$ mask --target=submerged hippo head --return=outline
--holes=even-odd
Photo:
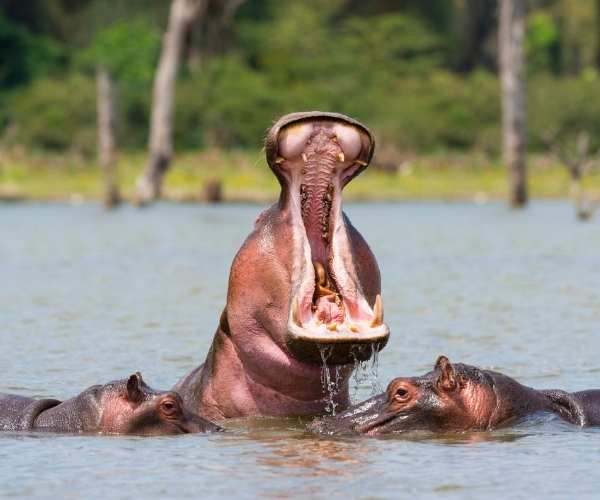
[[[463,364],[453,364],[444,356],[440,356],[431,372],[419,377],[393,379],[385,392],[347,410],[334,417],[325,417],[315,420],[309,427],[312,431],[328,434],[341,434],[352,433],[375,435],[414,430],[445,431],[488,430],[504,425],[535,411],[553,410],[549,401],[544,395],[502,374]]]
[[[106,433],[140,435],[169,435],[220,430],[217,426],[186,409],[179,394],[173,391],[157,391],[148,386],[144,381],[140,373],[136,372],[127,379],[91,388],[100,410],[99,425],[99,432]]]
[[[277,207],[264,213],[258,223],[265,227],[265,238],[256,242],[266,258],[277,260],[282,271],[265,285],[267,293],[277,295],[272,303],[277,318],[266,322],[271,337],[302,361],[321,361],[320,348],[325,348],[329,363],[342,364],[371,357],[372,347],[382,348],[388,340],[389,328],[384,324],[379,271],[374,257],[366,243],[342,211],[342,189],[348,183],[368,166],[374,151],[374,140],[368,129],[358,122],[341,114],[317,112],[287,114],[272,126],[266,138],[266,153],[268,164],[280,182],[282,191]]]
[[[0,430],[91,433],[145,435],[165,435],[217,431],[221,428],[187,409],[178,393],[173,391],[158,391],[151,388],[143,381],[141,374],[137,372],[128,378],[90,387],[78,395],[63,402],[52,399],[37,400],[16,395],[0,394]]]

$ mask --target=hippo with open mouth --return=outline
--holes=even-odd
[[[172,391],[157,391],[151,388],[144,382],[138,371],[127,379],[90,387],[77,396],[64,402],[53,399],[36,399],[10,394],[0,394],[0,431],[40,431],[62,433],[87,433],[143,435],[169,435],[215,431],[222,430],[218,426],[202,418],[186,409],[179,395]]]
[[[600,389],[569,393],[559,390],[536,390],[522,385],[515,380],[500,373],[464,364],[453,364],[444,356],[440,356],[431,372],[419,377],[397,378],[390,383],[386,392],[347,409],[336,416],[327,416],[316,419],[308,425],[308,429],[319,434],[332,435],[360,434],[374,436],[406,431],[423,430],[435,432],[490,430],[515,424],[527,416],[542,412],[553,413],[568,422],[581,426],[600,426]]]
[[[342,189],[369,165],[374,149],[374,140],[368,129],[360,123],[341,114],[317,112],[287,114],[274,124],[267,134],[265,149],[268,164],[282,186],[279,201],[258,216],[254,229],[237,254],[231,268],[226,305],[205,363],[188,374],[175,387],[189,407],[212,419],[251,416],[303,415],[323,412],[327,402],[321,385],[321,367],[324,358],[329,366],[337,365],[340,391],[334,396],[336,406],[343,408],[348,405],[348,379],[355,361],[365,360],[387,343],[390,331],[384,322],[379,269],[369,246],[342,211]]]

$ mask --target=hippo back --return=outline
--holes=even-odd
[[[550,404],[549,409],[570,423],[584,427],[600,423],[600,391],[594,390],[571,393],[561,390],[540,390],[539,392],[547,398]]]
[[[59,405],[61,401],[53,399],[45,399],[37,400],[21,396],[9,394],[0,394],[0,431],[22,431],[33,430],[35,421],[40,414],[46,410]]]
[[[585,415],[585,425],[592,426],[600,426],[600,390],[596,389],[592,390],[588,390],[572,393],[572,396],[578,401],[582,408]]]

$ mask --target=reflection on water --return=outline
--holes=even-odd
[[[150,385],[167,388],[204,358],[224,303],[228,270],[233,256],[251,228],[257,206],[190,206],[162,204],[144,211],[128,208],[107,214],[96,206],[0,205],[0,226],[5,237],[0,240],[0,390],[36,396],[66,398],[93,384],[121,378],[139,369]],[[156,438],[31,435],[0,434],[0,495],[34,497],[115,498],[196,496],[355,498],[433,497],[458,498],[505,498],[509,488],[513,497],[597,497],[595,478],[600,447],[600,429],[580,429],[544,416],[508,429],[491,432],[438,435],[413,433],[375,439],[325,439],[306,434],[299,419],[257,419],[227,422],[229,434]],[[369,242],[381,265],[386,321],[393,331],[388,345],[379,356],[379,382],[384,388],[392,377],[428,372],[440,353],[452,359],[502,371],[533,387],[577,390],[599,386],[600,318],[600,233],[597,223],[576,224],[568,204],[540,202],[523,213],[512,213],[499,204],[483,206],[437,204],[357,205],[348,207],[349,216]],[[373,391],[368,362],[354,380],[355,400],[368,398]]]

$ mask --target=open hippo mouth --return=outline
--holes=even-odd
[[[367,167],[373,153],[374,141],[369,131],[362,124],[342,115],[332,113],[312,112],[287,115],[274,125],[267,138],[266,152],[269,165],[282,183],[285,202],[290,209],[294,255],[286,341],[289,350],[299,358],[319,362],[325,357],[330,364],[342,364],[370,358],[374,349],[380,350],[387,342],[390,329],[383,323],[383,305],[379,293],[367,295],[359,278],[362,259],[372,259],[372,268],[377,275],[377,293],[379,276],[375,261],[367,246],[342,211],[342,190],[347,183]]]

